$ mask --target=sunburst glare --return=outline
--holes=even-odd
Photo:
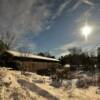
[[[89,34],[90,36],[93,30],[94,29],[90,26],[86,24],[86,25],[81,28],[82,35],[86,38],[84,39],[87,40],[89,36]]]

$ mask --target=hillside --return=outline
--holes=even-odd
[[[25,75],[21,75],[21,72],[19,71],[15,71],[4,68],[0,68],[0,100],[100,100],[100,95],[98,94],[96,94],[97,88],[98,87],[90,87],[87,89],[80,89],[76,88],[73,84],[73,87],[69,89],[64,87],[65,86],[63,86],[59,88],[53,87],[54,86],[50,85],[51,83],[51,79],[49,77],[37,75],[36,73],[28,73],[28,71]]]

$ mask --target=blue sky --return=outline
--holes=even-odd
[[[89,5],[87,4],[83,4],[81,5],[74,10],[72,11],[68,11],[68,10],[67,6],[63,12],[62,12],[60,16],[56,18],[53,24],[50,29],[46,30],[45,30],[42,32],[37,36],[33,39],[34,43],[36,43],[36,51],[40,52],[41,51],[46,52],[44,51],[48,51],[52,53],[57,56],[59,56],[67,54],[68,52],[67,50],[72,47],[76,46],[77,47],[81,47],[86,50],[93,48],[95,48],[96,45],[99,44],[99,40],[98,37],[100,37],[99,33],[94,28],[94,32],[96,32],[97,33],[93,33],[91,37],[90,35],[88,42],[87,40],[87,43],[81,35],[79,30],[81,27],[82,24],[83,26],[85,19],[83,15],[83,19],[80,18],[83,14],[84,13],[86,12],[92,14],[90,15],[89,16],[87,14],[86,18],[88,16],[88,22],[91,26],[91,23],[94,27],[98,28],[96,26],[97,22],[99,25],[98,21],[100,17],[100,15],[98,9],[99,8],[94,9],[90,12],[88,12],[88,8],[89,9],[93,8]],[[77,21],[80,20],[79,22]]]
[[[64,55],[68,53],[68,49],[75,46],[80,47],[86,50],[93,48],[100,43],[100,27],[99,29],[100,23],[100,0],[19,0],[10,1],[10,0],[5,1],[1,0],[1,8],[0,15],[1,13],[0,20],[1,20],[0,27],[1,32],[9,31],[17,36],[16,43],[14,49],[20,50],[19,49],[27,49],[32,52],[45,52],[49,51],[50,52],[57,57]],[[91,26],[93,26],[93,31],[91,35],[89,36],[88,41],[84,41],[86,40],[82,37],[80,30],[80,28],[84,25],[85,21]]]

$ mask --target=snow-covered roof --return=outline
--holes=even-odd
[[[46,60],[51,61],[59,61],[59,60],[52,58],[44,57],[32,54],[33,53],[23,53],[16,51],[8,50],[5,52],[9,53],[14,56],[19,57],[24,57],[36,59]]]

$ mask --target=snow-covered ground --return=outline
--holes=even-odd
[[[73,82],[72,87],[66,88],[63,86],[59,88],[53,87],[55,86],[50,85],[51,83],[51,79],[49,77],[37,75],[36,73],[28,73],[28,71],[25,75],[21,75],[21,73],[22,72],[18,71],[9,70],[5,68],[0,68],[0,100],[100,100],[100,95],[98,94],[96,94],[97,88],[92,86],[86,89],[82,89],[76,88],[75,84],[73,83],[77,81],[78,80],[74,80],[73,79],[72,84]],[[70,82],[66,81],[64,81],[63,84],[70,84]]]

